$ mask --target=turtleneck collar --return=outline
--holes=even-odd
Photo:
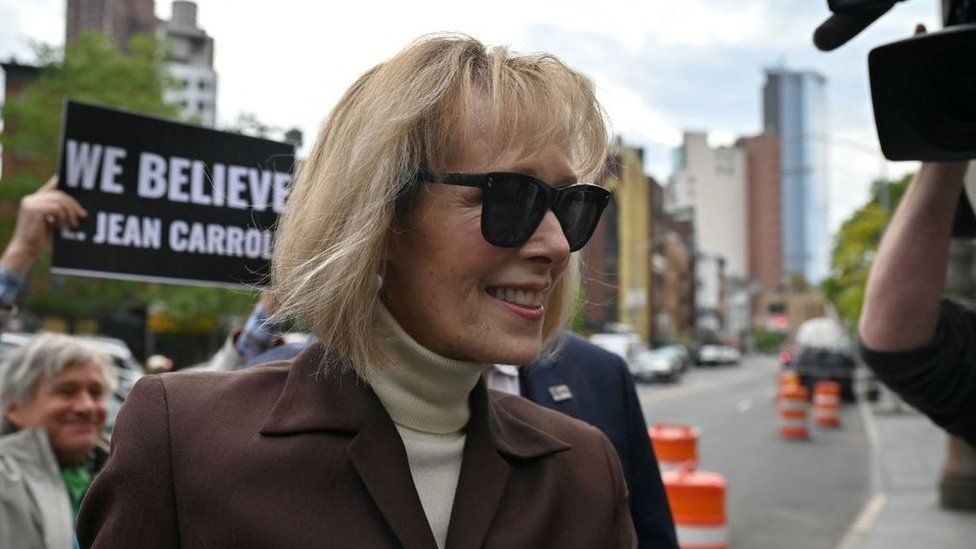
[[[425,348],[407,334],[384,306],[380,305],[375,328],[378,344],[389,362],[385,365],[372,369],[368,375],[370,385],[395,423],[417,431],[436,434],[454,433],[460,430],[468,423],[469,415],[468,398],[480,375],[489,366],[485,364],[454,360],[443,357]]]

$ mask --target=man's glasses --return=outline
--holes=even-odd
[[[552,210],[560,224],[572,252],[581,249],[590,238],[612,194],[605,189],[593,184],[577,184],[559,188],[554,188],[536,178],[523,174],[513,173],[463,174],[445,174],[440,176],[424,173],[419,176],[421,180],[445,184],[480,188],[482,192],[481,230],[484,238],[493,245],[501,247],[517,247],[529,240],[541,222],[547,211]]]

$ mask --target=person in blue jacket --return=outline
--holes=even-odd
[[[541,359],[528,368],[519,368],[520,394],[541,405],[564,413],[596,427],[608,437],[619,455],[630,494],[630,509],[641,548],[678,547],[673,521],[656,459],[650,441],[644,416],[632,377],[623,359],[587,341],[576,334],[566,333],[563,337],[562,347],[554,356]]]

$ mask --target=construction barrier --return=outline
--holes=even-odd
[[[662,473],[662,477],[673,516],[679,545],[681,549],[726,549],[728,545],[728,534],[726,510],[726,480],[722,475],[712,472],[696,471],[687,466],[676,470]]]
[[[677,470],[686,464],[690,464],[690,468],[694,469],[698,462],[697,449],[698,430],[691,426],[680,424],[666,424],[662,423],[653,425],[648,432],[661,472]]]
[[[809,434],[807,418],[809,405],[808,400],[809,391],[802,385],[790,385],[781,389],[777,404],[779,420],[779,433],[782,438],[795,439],[803,439],[808,438]]]
[[[813,407],[813,413],[814,421],[818,426],[837,427],[840,425],[841,387],[836,381],[818,381],[814,386]]]
[[[777,373],[777,386],[782,387],[787,385],[791,385],[800,384],[800,380],[799,376],[796,372],[792,371],[781,371]]]
[[[778,402],[784,390],[788,387],[801,384],[800,376],[794,371],[779,371],[776,379],[777,389],[774,401]]]

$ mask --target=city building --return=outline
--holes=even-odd
[[[67,0],[65,35],[65,42],[69,43],[86,31],[98,32],[110,37],[120,49],[125,50],[133,36],[140,34],[151,35],[156,31],[158,21],[155,15],[155,0]]]
[[[724,257],[726,265],[726,273],[741,277],[748,275],[746,154],[743,149],[736,147],[711,147],[704,132],[685,132],[682,145],[675,151],[675,164],[667,195],[667,211],[673,215],[683,211],[685,216],[690,218],[695,228],[695,247],[699,253]]]
[[[722,256],[698,252],[695,257],[694,266],[695,288],[695,319],[696,337],[703,341],[723,338],[725,326],[724,315],[726,267],[725,260]]]
[[[758,295],[754,325],[767,330],[785,333],[791,342],[801,324],[810,319],[824,316],[826,312],[826,303],[822,295],[818,291],[808,290],[804,291],[765,292]]]
[[[619,284],[618,275],[618,252],[617,207],[615,200],[610,200],[590,240],[580,252],[582,259],[582,281],[583,303],[581,325],[582,331],[591,333],[604,331],[606,325],[619,322],[618,293]]]
[[[779,155],[779,143],[778,136],[771,134],[762,134],[757,136],[740,138],[735,145],[745,152],[747,180],[747,233],[748,271],[749,277],[757,280],[761,290],[770,292],[780,289],[784,283],[782,253],[782,230]]]
[[[652,179],[651,183],[652,239],[651,278],[651,305],[653,317],[651,340],[658,344],[679,341],[689,341],[694,335],[694,237],[692,223],[679,221],[664,211],[664,189]]]
[[[617,256],[618,302],[619,320],[633,328],[646,343],[651,339],[651,310],[649,296],[651,289],[650,271],[651,239],[651,180],[645,174],[643,168],[643,150],[619,145],[616,155],[615,169],[609,181],[616,202],[617,242]]]
[[[827,275],[829,261],[828,194],[827,145],[826,78],[813,71],[792,71],[785,68],[767,68],[763,94],[764,132],[779,135],[782,242],[782,258],[784,274],[788,277],[802,275],[808,283],[817,283]]]
[[[176,79],[179,85],[177,89],[168,91],[164,98],[168,102],[180,105],[185,116],[206,126],[214,126],[216,122],[216,107],[217,75],[213,68],[214,50],[214,40],[197,24],[197,5],[193,2],[182,0],[175,0],[172,6],[172,18],[163,24],[162,31],[167,46],[167,60],[171,75]]]

